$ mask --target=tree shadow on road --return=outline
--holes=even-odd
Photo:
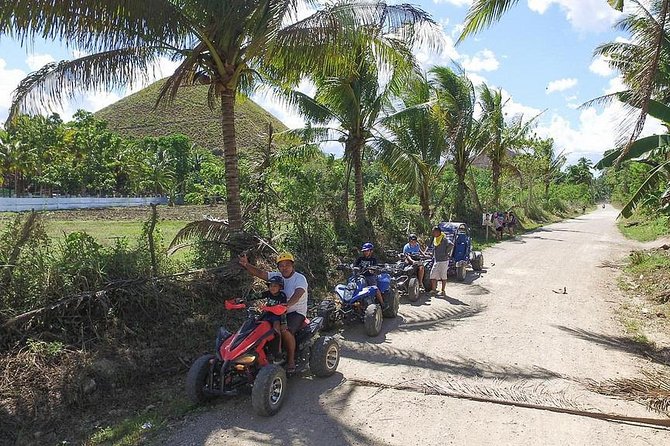
[[[540,367],[527,368],[502,364],[489,363],[459,356],[452,358],[435,357],[420,351],[396,348],[389,345],[376,345],[346,341],[342,345],[342,356],[348,358],[366,362],[372,365],[403,365],[415,368],[426,369],[447,373],[451,375],[465,377],[479,377],[493,379],[511,379],[515,380],[532,379],[545,379],[560,378],[562,375]]]
[[[355,387],[341,385],[346,381],[340,372],[328,378],[294,378],[289,380],[288,392],[282,408],[274,417],[261,417],[253,413],[249,396],[241,396],[222,402],[205,413],[186,419],[181,428],[166,434],[160,443],[164,445],[241,444],[296,444],[321,445],[375,444],[376,439],[345,425],[333,417],[332,413],[337,413],[339,409],[347,407]],[[331,396],[326,407],[321,401],[322,397],[327,395]]]
[[[670,366],[670,347],[658,348],[645,342],[641,342],[624,336],[614,336],[578,329],[557,325],[554,326],[560,330],[566,332],[580,339],[596,343],[610,349],[617,350],[633,354],[649,359],[654,362]]]

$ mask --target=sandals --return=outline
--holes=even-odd
[[[286,367],[286,371],[289,375],[290,374],[296,373],[297,370],[295,364],[293,365],[289,365]]]

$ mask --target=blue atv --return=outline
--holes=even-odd
[[[452,242],[454,246],[449,263],[449,273],[455,276],[458,281],[464,281],[467,274],[467,267],[471,266],[474,271],[482,271],[484,266],[483,254],[479,251],[472,251],[472,242],[467,225],[459,222],[442,222],[438,225],[442,231]]]
[[[330,330],[337,324],[354,320],[363,322],[367,336],[377,336],[381,331],[383,317],[392,318],[397,317],[399,306],[399,299],[395,281],[390,275],[388,269],[377,266],[362,268],[345,265],[341,265],[336,269],[346,271],[350,270],[352,273],[345,284],[338,284],[335,288],[337,300],[325,300],[320,303],[318,313],[324,320],[324,330]],[[369,271],[377,274],[377,286],[368,286],[364,274]],[[383,311],[376,298],[376,292],[379,287],[386,305]]]

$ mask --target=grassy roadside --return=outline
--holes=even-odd
[[[670,341],[670,249],[659,248],[632,251],[624,262],[623,273],[618,281],[618,285],[631,299],[621,307],[620,319],[627,333],[635,341],[646,346],[653,352],[666,352],[661,346]],[[670,234],[670,226],[667,217],[645,218],[637,216],[617,223],[620,231],[628,238],[643,242],[652,241]],[[670,365],[670,357],[661,359]]]
[[[653,218],[648,218],[637,216],[631,218],[619,221],[617,225],[622,234],[628,238],[642,242],[652,241],[664,236],[670,235],[670,222],[667,216],[661,216]]]

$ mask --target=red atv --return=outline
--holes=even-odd
[[[216,340],[216,355],[208,354],[200,357],[192,364],[186,379],[186,391],[189,398],[195,403],[202,403],[215,397],[237,395],[241,389],[251,387],[251,400],[256,413],[263,416],[271,416],[278,412],[284,400],[287,387],[286,361],[284,352],[277,356],[273,354],[280,337],[269,322],[262,319],[266,311],[276,315],[284,314],[287,309],[285,305],[265,306],[259,311],[243,302],[232,300],[226,300],[225,305],[226,310],[247,309],[249,316],[236,333],[232,334],[223,327],[220,328]],[[335,373],[340,360],[340,346],[336,339],[328,336],[320,336],[319,332],[323,324],[323,318],[317,316],[312,320],[305,319],[302,327],[296,332],[296,365],[298,370],[310,370],[315,376],[326,377]]]

